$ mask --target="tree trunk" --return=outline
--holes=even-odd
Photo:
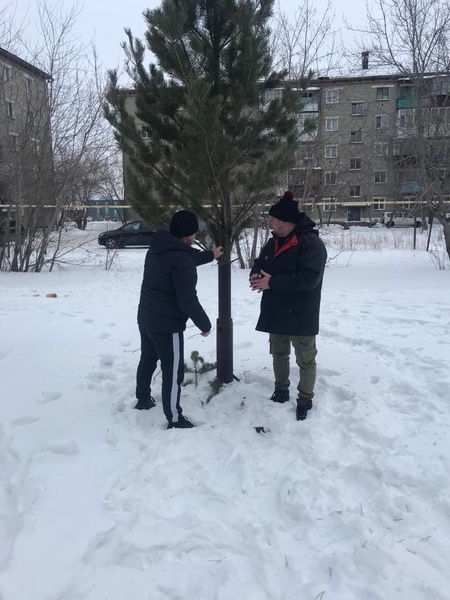
[[[236,252],[238,257],[239,263],[241,269],[245,269],[245,262],[242,253],[239,240],[236,240],[235,242]]]
[[[443,227],[445,244],[448,257],[449,257],[450,260],[450,222],[445,217],[442,221]]]
[[[233,325],[231,315],[231,264],[229,261],[223,264],[219,263],[218,290],[218,308],[217,331],[217,378],[222,383],[230,383],[233,379]]]

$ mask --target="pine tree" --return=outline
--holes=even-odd
[[[144,63],[145,46],[127,29],[128,42],[125,49],[130,61],[136,104],[136,115],[145,128],[148,137],[143,140],[136,120],[126,109],[127,91],[119,89],[116,72],[111,72],[106,117],[116,129],[118,142],[126,157],[126,177],[127,199],[149,223],[179,207],[188,208],[204,221],[215,243],[223,246],[225,251],[219,269],[219,321],[231,321],[230,257],[232,246],[251,216],[255,205],[273,198],[277,180],[292,165],[299,133],[296,124],[296,116],[300,108],[299,91],[282,82],[283,73],[272,72],[268,25],[275,0],[163,0],[161,7],[144,13],[147,22],[146,43],[157,61],[147,69]],[[262,102],[264,91],[277,88],[284,89],[272,102]],[[226,382],[230,380],[230,368],[226,367],[226,374],[220,376],[221,351],[218,347],[218,377]],[[305,80],[299,87],[307,87]]]

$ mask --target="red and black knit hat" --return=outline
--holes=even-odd
[[[292,198],[294,198],[293,194],[291,190],[287,190],[279,201],[270,207],[269,215],[280,220],[285,222],[296,223],[299,221],[300,217],[299,207],[298,203]]]

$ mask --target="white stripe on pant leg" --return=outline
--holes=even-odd
[[[180,357],[180,353],[179,334],[175,332],[172,337],[173,349],[173,360],[172,383],[170,399],[170,404],[173,422],[178,422],[177,400],[178,390],[177,380],[178,376],[178,368]]]

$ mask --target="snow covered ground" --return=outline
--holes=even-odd
[[[135,321],[145,249],[119,250],[110,270],[105,270],[105,249],[96,246],[95,236],[105,225],[91,224],[90,242],[76,252],[82,266],[71,265],[69,255],[64,269],[42,274],[0,273],[0,600],[310,600],[448,600],[450,596],[450,403],[450,270],[439,270],[424,250],[427,234],[419,234],[417,251],[410,250],[412,230],[331,230],[323,233],[332,258],[325,273],[318,361],[319,365],[314,407],[304,422],[296,422],[294,401],[297,372],[293,356],[291,404],[277,405],[268,400],[274,388],[266,334],[254,332],[260,297],[248,288],[248,271],[233,270],[234,370],[238,378],[207,403],[213,372],[201,375],[198,386],[188,382],[181,397],[185,414],[199,426],[191,430],[166,430],[160,402],[160,374],[156,376],[153,392],[158,405],[148,412],[134,411],[134,378],[139,355],[139,339]],[[217,315],[217,267],[212,264],[199,268],[199,297],[213,321]],[[203,339],[190,323],[186,332],[186,363],[195,350],[208,362],[215,361],[215,335]],[[85,233],[71,231],[67,236],[82,240]]]

